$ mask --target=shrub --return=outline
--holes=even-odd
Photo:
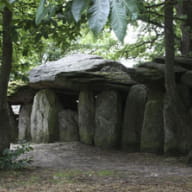
[[[32,161],[31,157],[21,158],[20,156],[34,149],[28,144],[30,143],[22,143],[19,145],[14,149],[5,149],[3,152],[2,156],[0,156],[0,169],[9,170],[22,169],[27,167]]]

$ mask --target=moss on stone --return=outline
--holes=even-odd
[[[153,100],[149,99],[146,105],[144,117],[144,122],[142,130],[141,139],[141,151],[146,152],[154,152],[156,153],[163,152],[164,140],[163,118],[163,98],[159,99],[158,97],[155,101],[155,98],[151,99]]]
[[[97,97],[96,102],[96,106],[95,125],[96,123],[94,139],[95,146],[98,146],[104,148],[115,148],[119,147],[120,141],[121,127],[122,119],[122,110],[121,106],[122,106],[121,102],[122,102],[120,94],[117,91],[113,90],[107,90],[109,91],[104,91],[100,93]]]
[[[40,142],[45,142],[45,143],[54,141],[57,139],[58,135],[58,121],[57,116],[59,108],[58,100],[54,92],[50,90],[46,89],[47,90],[43,90],[39,91],[35,97],[33,106],[32,110],[31,121],[31,127],[32,141],[39,143]]]
[[[89,144],[93,144],[93,139],[95,124],[94,125],[95,110],[94,95],[92,91],[86,90],[84,90],[80,92],[79,99],[78,111],[78,115],[79,121],[78,119],[79,125],[79,130],[80,140],[82,143]]]

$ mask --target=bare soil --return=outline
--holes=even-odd
[[[33,163],[28,169],[20,171],[6,171],[0,172],[0,192],[18,192],[22,191],[29,192],[79,192],[160,192],[192,192],[192,167],[188,167],[185,163],[185,157],[168,157],[151,154],[141,153],[130,153],[119,151],[102,150],[95,147],[84,145],[78,142],[71,142],[67,143],[39,144],[32,145],[34,149],[26,155],[33,157]]]

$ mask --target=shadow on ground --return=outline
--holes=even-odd
[[[12,171],[0,172],[0,192],[5,192],[9,191],[14,192],[22,191],[29,192],[35,191],[58,192],[100,192],[153,192],[192,192],[192,168],[185,165],[183,157],[176,158],[170,157],[158,156],[153,154],[137,153],[129,153],[118,151],[108,151],[89,146],[76,142],[70,142],[68,143],[38,144],[33,145],[34,150],[28,153],[27,156],[31,156],[33,160],[32,166],[28,169],[23,171]]]

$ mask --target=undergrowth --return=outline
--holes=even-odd
[[[32,158],[30,157],[22,157],[20,156],[34,149],[29,145],[29,143],[22,142],[22,143],[18,145],[15,149],[5,149],[0,157],[0,170],[16,170],[25,168],[30,165],[31,161],[32,163]]]

